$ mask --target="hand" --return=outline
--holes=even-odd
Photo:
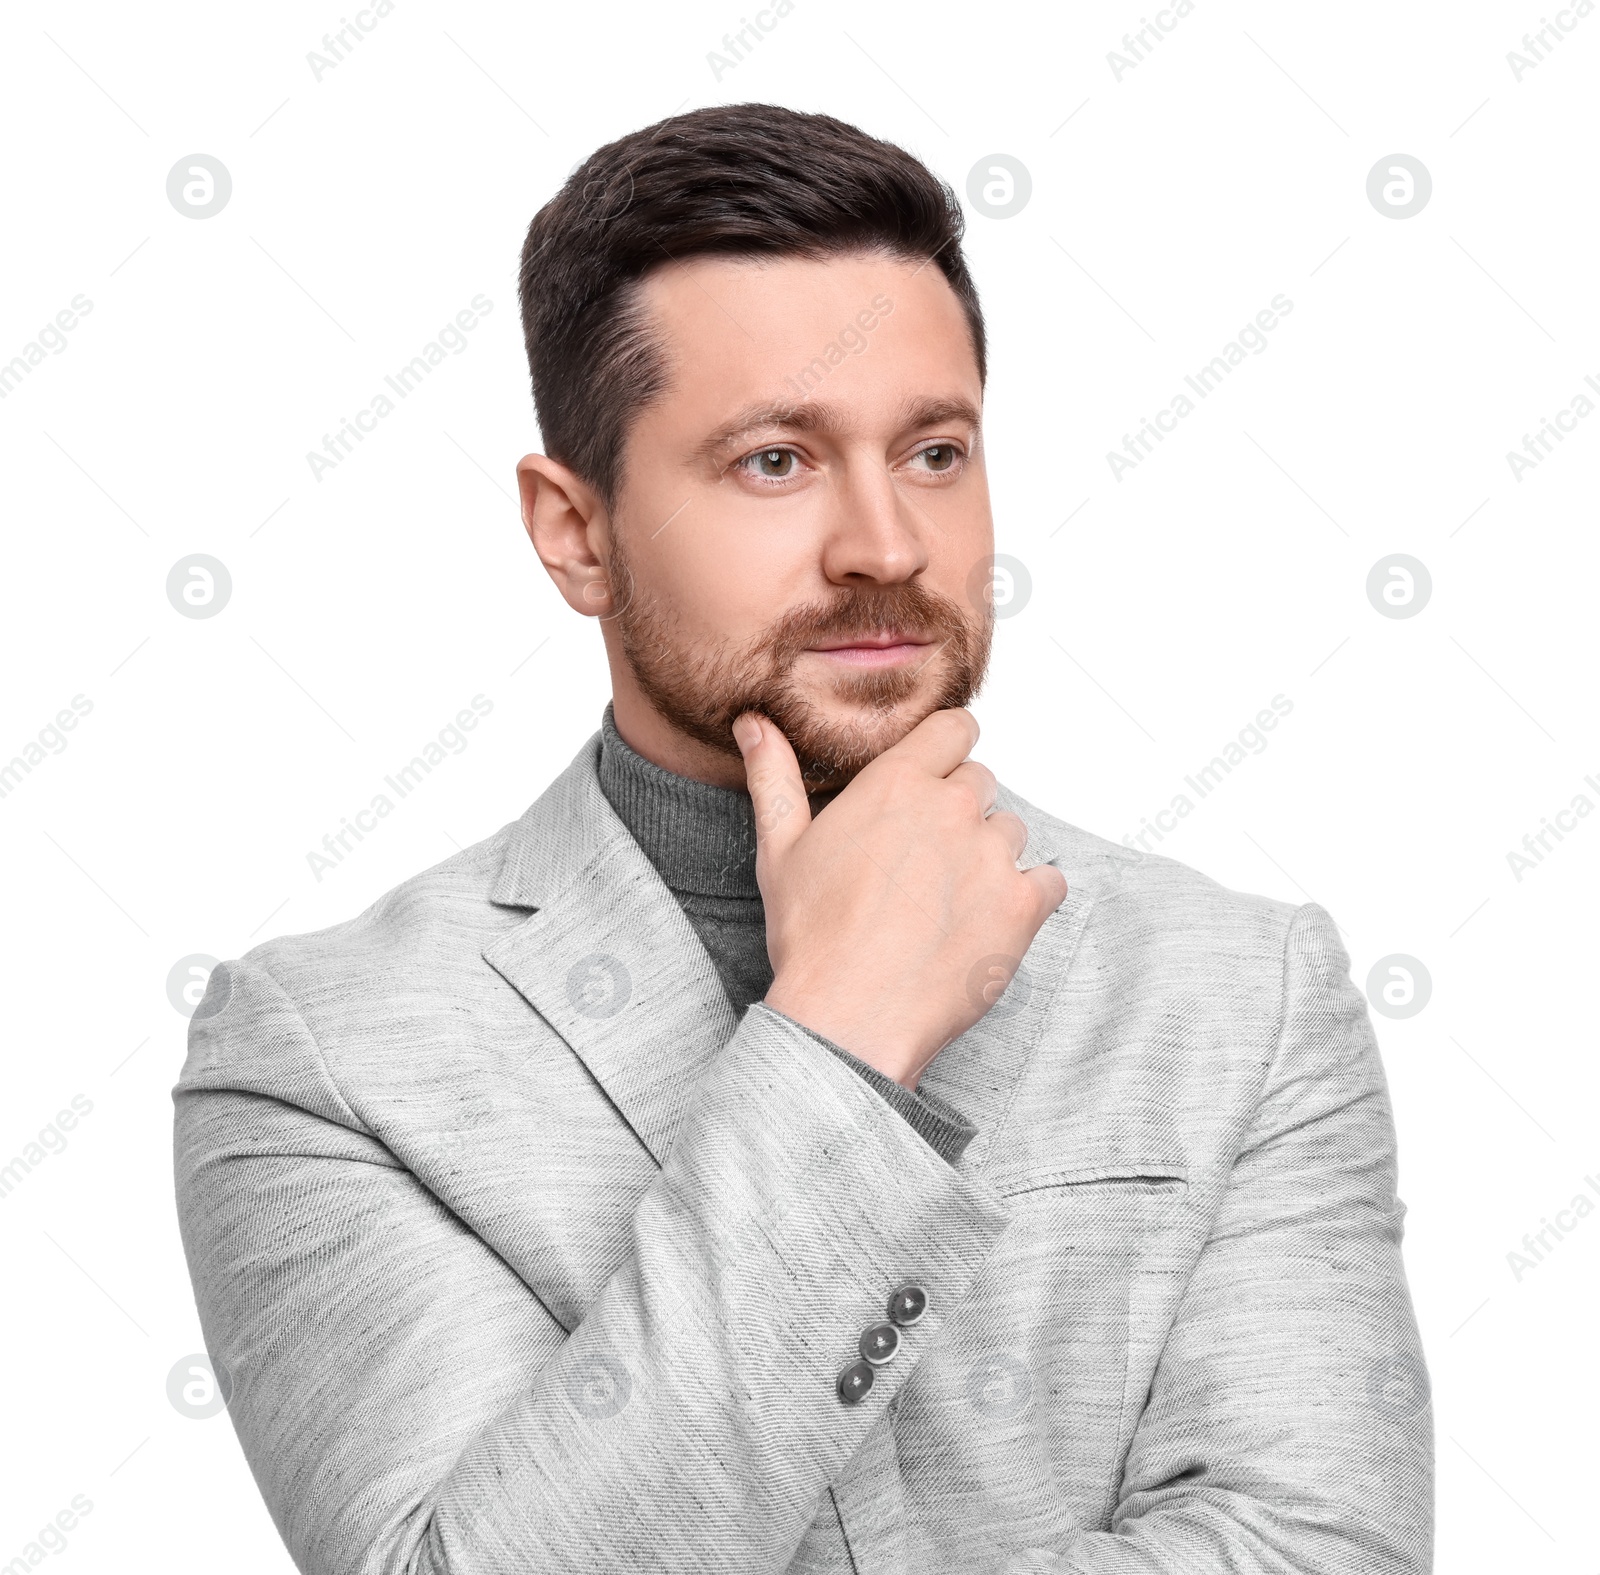
[[[758,826],[757,876],[764,902],[768,950],[775,974],[765,1002],[912,1089],[938,1051],[984,1015],[998,994],[981,963],[995,955],[1020,960],[1040,927],[1067,894],[1066,878],[1050,864],[1017,871],[1027,832],[1017,815],[995,811],[996,781],[989,769],[967,758],[979,729],[967,710],[947,709],[930,714],[898,744],[874,759],[813,822],[795,754],[783,733],[767,718],[747,712],[734,723]]]

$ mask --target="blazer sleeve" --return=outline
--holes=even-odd
[[[965,1149],[977,1132],[977,1127],[955,1107],[929,1090],[908,1088],[859,1057],[806,1028],[809,1033],[875,1090],[894,1109],[952,1166],[957,1165]]]
[[[207,1350],[229,1390],[229,1410],[247,1460],[296,1566],[307,1575],[529,1575],[544,1571],[784,1571],[827,1491],[964,1298],[1010,1218],[992,1190],[952,1168],[852,1071],[786,1017],[755,1006],[706,1072],[666,1161],[632,1214],[629,1254],[570,1330],[500,1256],[440,1203],[358,1118],[339,1090],[300,1012],[260,960],[218,967],[190,1027],[189,1054],[175,1092],[175,1197]],[[862,1399],[846,1404],[836,1386],[867,1326],[885,1319],[890,1292],[909,1281],[925,1289],[928,1305]],[[517,1234],[515,1217],[496,1222],[495,1241]]]
[[[1396,1194],[1396,1142],[1387,1090],[1365,1001],[1348,976],[1349,960],[1327,911],[1311,903],[1298,909],[1287,931],[1283,1015],[1279,1042],[1212,1230],[1182,1300],[1132,1441],[1111,1530],[1078,1532],[1061,1548],[1029,1550],[1004,1562],[1005,1575],[1424,1575],[1433,1568],[1433,1443],[1429,1383],[1401,1258],[1403,1206]]]

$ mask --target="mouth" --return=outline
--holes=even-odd
[[[883,668],[907,665],[923,660],[933,643],[901,631],[886,631],[825,640],[807,648],[807,654],[818,656],[827,661],[855,667]]]

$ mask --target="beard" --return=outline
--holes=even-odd
[[[829,599],[795,606],[745,647],[701,648],[684,636],[679,616],[638,584],[619,539],[613,541],[609,575],[617,608],[613,616],[624,655],[641,690],[665,720],[686,735],[736,759],[742,758],[731,731],[733,721],[746,710],[763,714],[786,735],[795,753],[808,794],[833,794],[936,709],[966,706],[980,690],[988,663],[994,624],[992,604],[973,614],[949,598],[914,582],[874,588],[845,586]],[[821,640],[893,633],[932,642],[932,653],[916,666],[841,671],[824,682],[839,708],[834,713],[807,694],[793,672],[799,656]]]

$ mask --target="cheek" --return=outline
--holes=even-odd
[[[676,612],[684,630],[741,644],[765,632],[775,619],[799,603],[827,596],[814,535],[793,511],[760,507],[764,500],[718,499],[712,502],[693,501],[644,549],[629,553],[637,577],[654,591],[662,607]]]
[[[941,530],[931,542],[928,566],[921,579],[926,587],[955,601],[967,612],[977,606],[974,596],[981,601],[982,588],[995,572],[1003,573],[1008,565],[1015,563],[1015,557],[997,551],[986,505],[975,509],[964,507],[939,520]]]

